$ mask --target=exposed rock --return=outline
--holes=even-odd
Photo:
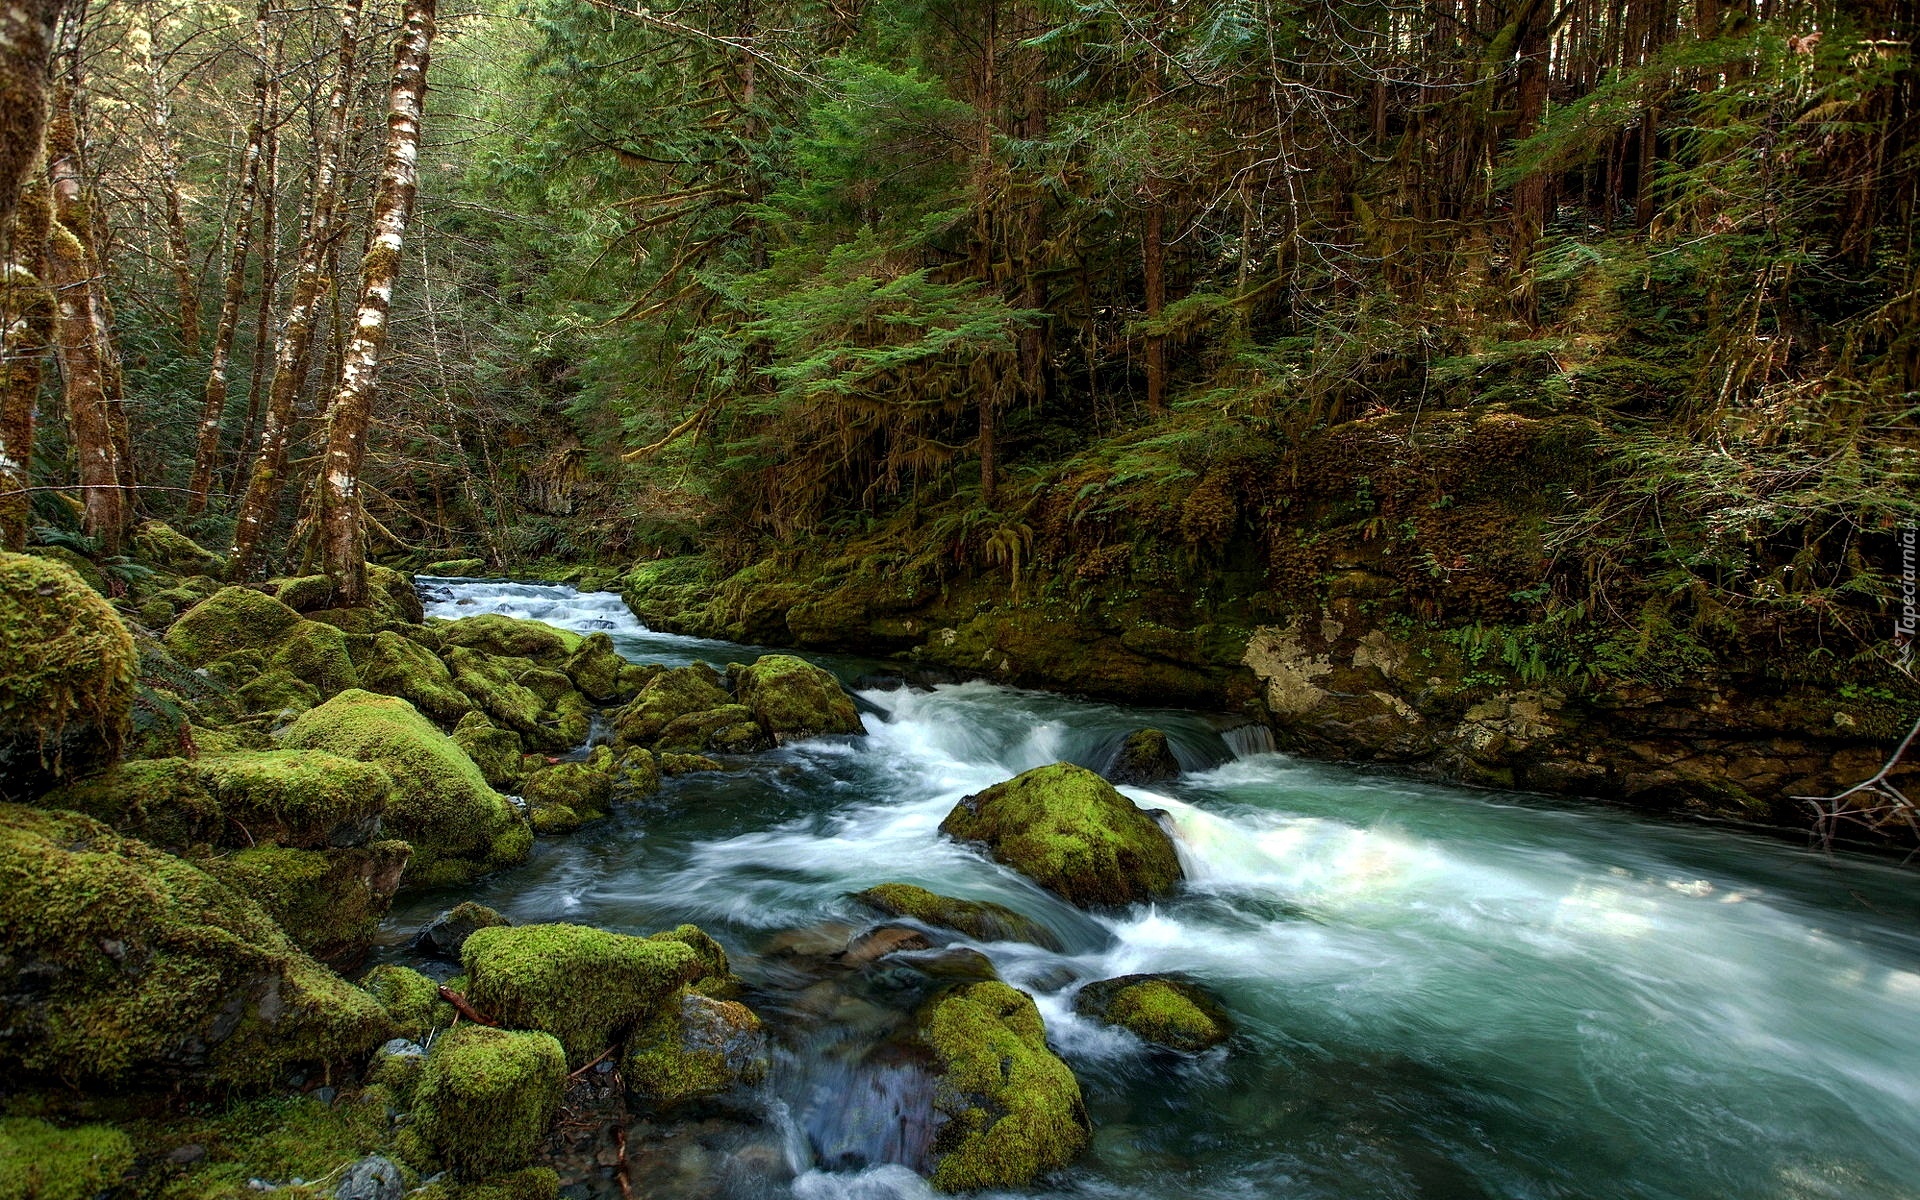
[[[128,733],[138,660],[133,639],[113,608],[70,570],[37,557],[0,553],[0,798],[29,799],[57,779],[77,777],[113,760]]]
[[[524,861],[531,848],[531,832],[503,797],[489,786],[476,765],[451,739],[434,728],[405,700],[351,689],[298,718],[284,737],[288,747],[324,750],[383,767],[395,782],[396,796],[387,811],[387,830],[411,843],[415,856],[407,883],[423,887],[462,882],[488,870]]]
[[[986,981],[955,989],[927,1004],[918,1017],[920,1035],[933,1054],[937,1080],[933,1105],[940,1123],[935,1134],[931,1180],[936,1189],[949,1192],[1030,1187],[1042,1172],[1065,1166],[1088,1147],[1090,1127],[1078,1083],[1069,1068],[1047,1048],[1043,1021],[1030,997],[1002,983]]]
[[[661,1005],[653,1018],[634,1031],[621,1070],[629,1089],[652,1102],[662,1105],[721,1095],[738,1087],[756,1085],[765,1079],[769,1064],[767,1042],[760,1019],[742,1003],[708,997],[690,988],[681,990],[676,1001]]]
[[[406,1192],[405,1180],[398,1166],[388,1158],[371,1154],[349,1167],[336,1185],[333,1195],[335,1200],[401,1200]]]
[[[481,929],[509,927],[513,923],[494,909],[473,901],[464,901],[452,908],[441,912],[422,928],[415,940],[415,949],[449,961],[460,961],[465,943],[471,935]]]
[[[1112,782],[1118,784],[1144,785],[1175,779],[1181,770],[1164,731],[1149,728],[1133,731],[1125,737],[1106,776]]]
[[[1183,876],[1173,842],[1154,820],[1095,773],[1065,762],[1030,770],[958,803],[941,824],[941,831],[961,840],[983,843],[989,855],[1070,902],[1081,905],[1117,905],[1171,896]]]
[[[854,898],[886,913],[957,931],[980,941],[1020,941],[1055,950],[1061,949],[1059,941],[1047,928],[1013,909],[991,902],[972,901],[943,896],[910,884],[886,883],[856,894]]]
[[[751,710],[752,715],[777,745],[804,738],[840,734],[864,734],[865,730],[853,700],[830,672],[792,655],[766,655],[749,666],[730,668],[736,699]]]
[[[414,1129],[424,1150],[463,1180],[476,1181],[526,1165],[536,1153],[559,1106],[568,1066],[560,1043],[547,1033],[489,1028],[468,1023],[458,1026],[435,1040],[415,1092]]]
[[[126,1133],[107,1125],[87,1125],[65,1129],[31,1117],[0,1118],[0,1195],[12,1200],[89,1200],[117,1189],[136,1158],[133,1143]]]
[[[1180,1052],[1200,1052],[1226,1041],[1234,1031],[1233,1023],[1219,1002],[1201,988],[1176,977],[1160,975],[1131,975],[1087,984],[1074,999],[1075,1012],[1091,1019],[1124,1028],[1148,1042]]]

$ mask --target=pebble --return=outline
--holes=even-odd
[[[165,1158],[167,1162],[177,1165],[190,1165],[204,1160],[207,1156],[207,1152],[204,1146],[196,1143],[190,1143],[175,1148],[167,1153]]]
[[[337,1089],[331,1086],[323,1086],[314,1090],[311,1094],[315,1099],[325,1104],[332,1105],[338,1094]]]
[[[383,1156],[373,1155],[362,1159],[349,1168],[334,1191],[334,1200],[400,1200],[405,1192],[404,1180],[397,1165]]]

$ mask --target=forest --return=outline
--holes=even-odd
[[[1900,1197],[1920,1173],[1920,1121],[1882,1073],[1916,1070],[1920,798],[1920,73],[1915,0],[11,0],[0,20],[0,1200],[218,1200],[266,1191],[343,1200],[907,1200],[937,1192],[1126,1197]]]

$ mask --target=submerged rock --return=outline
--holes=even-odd
[[[0,552],[0,798],[29,799],[57,779],[79,777],[110,761],[118,753],[129,728],[138,662],[134,640],[111,605],[68,568],[38,557]]]
[[[396,784],[396,796],[387,811],[387,830],[411,843],[415,856],[407,883],[423,887],[465,882],[483,872],[524,861],[531,849],[532,832],[501,795],[490,787],[471,758],[402,699],[351,689],[298,718],[284,737],[286,746],[323,750],[383,767]]]
[[[918,1018],[920,1036],[933,1054],[936,1078],[933,1105],[936,1115],[931,1181],[936,1188],[949,1192],[1029,1187],[1043,1172],[1065,1166],[1087,1148],[1090,1127],[1078,1082],[1067,1065],[1046,1047],[1044,1024],[1031,998],[1002,983],[987,981],[955,989],[926,1004]]]
[[[1020,941],[1055,950],[1061,949],[1058,939],[1045,927],[1013,909],[991,902],[972,901],[943,896],[910,884],[886,883],[856,894],[855,899],[888,914],[912,919],[930,925],[954,930],[981,941]]]
[[[1080,905],[1119,905],[1171,896],[1183,876],[1173,841],[1154,819],[1093,772],[1066,762],[1033,769],[961,801],[942,822],[940,829],[954,838],[984,844],[990,856],[1072,903]]]
[[[1133,731],[1125,737],[1106,776],[1112,782],[1118,784],[1144,785],[1174,779],[1179,775],[1180,768],[1167,736],[1163,731],[1148,728]]]
[[[1080,991],[1073,1002],[1076,1013],[1100,1022],[1125,1028],[1147,1042],[1182,1052],[1196,1053],[1223,1043],[1233,1035],[1234,1025],[1221,1004],[1200,987],[1172,976],[1140,974],[1093,982]]]
[[[444,910],[431,920],[416,936],[415,947],[422,952],[451,961],[460,961],[465,944],[470,936],[481,929],[508,927],[513,923],[494,909],[473,901],[464,901],[450,909]]]
[[[535,1155],[560,1104],[568,1063],[559,1041],[545,1032],[511,1031],[464,1023],[438,1038],[430,1052],[415,1091],[413,1131],[426,1155],[448,1167],[461,1180],[474,1181],[525,1166]]]
[[[116,1189],[136,1158],[133,1143],[127,1134],[110,1126],[94,1124],[64,1129],[35,1118],[0,1118],[0,1195],[12,1200],[88,1200]]]
[[[766,655],[749,666],[729,668],[737,702],[749,708],[753,717],[777,745],[814,736],[865,733],[856,705],[830,672],[793,655]]]

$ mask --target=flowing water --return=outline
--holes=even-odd
[[[540,842],[532,862],[463,891],[521,921],[567,920],[640,933],[692,920],[722,938],[751,982],[774,986],[755,953],[791,931],[870,923],[846,894],[891,879],[1012,906],[1048,924],[1066,949],[981,945],[1003,977],[1036,995],[1055,1047],[1080,1075],[1096,1130],[1093,1152],[1034,1195],[1116,1198],[1383,1197],[1671,1197],[1677,1200],[1920,1196],[1920,895],[1911,872],[1875,859],[1825,857],[1744,833],[1650,821],[1610,808],[1428,784],[1266,753],[1259,737],[1198,714],[1125,708],[978,683],[859,691],[869,736],[799,743],[721,772],[670,779],[659,794],[571,837]],[[1056,759],[1101,767],[1123,734],[1145,724],[1167,730],[1187,772],[1175,783],[1122,791],[1170,814],[1190,883],[1172,902],[1104,916],[1078,912],[936,831],[957,798]],[[714,1158],[679,1195],[880,1198],[927,1195],[910,1171],[860,1158],[879,1151],[848,1112],[852,1082],[831,1065],[830,1034],[787,1033],[766,1101],[787,1168],[737,1185]],[[1085,981],[1140,971],[1184,971],[1220,994],[1240,1025],[1236,1042],[1205,1057],[1176,1060],[1074,1016],[1070,998]],[[639,661],[741,660],[745,647],[647,632],[614,597],[540,585],[423,580],[433,616],[501,611],[610,635]],[[395,941],[450,900],[418,897],[389,922]],[[869,665],[821,658],[851,681]]]

